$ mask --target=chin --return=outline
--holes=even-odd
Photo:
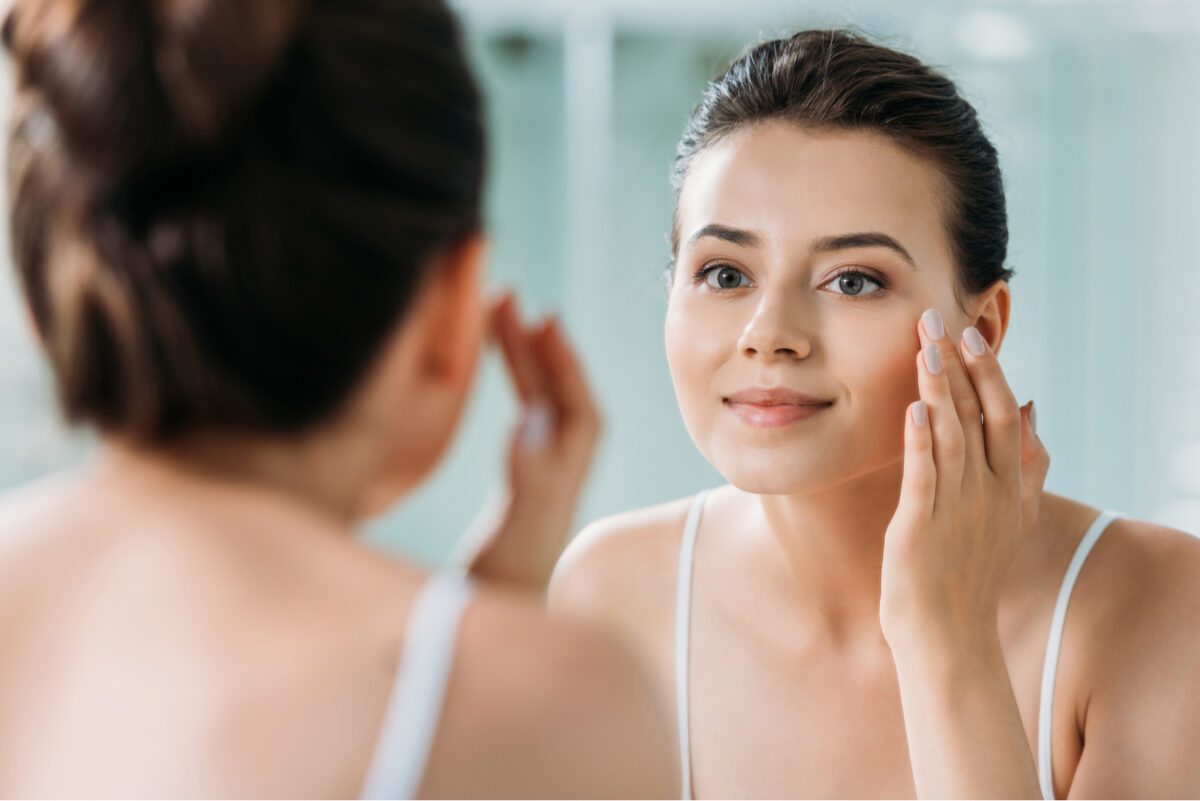
[[[807,460],[796,460],[794,453],[755,452],[752,448],[742,446],[712,454],[705,454],[708,460],[731,485],[747,493],[766,495],[801,495],[838,482],[842,471],[829,464],[827,460],[816,460],[825,464],[811,463]]]
[[[839,445],[818,445],[810,443],[798,449],[794,444],[763,447],[736,441],[716,444],[711,448],[702,448],[703,455],[731,485],[745,492],[761,495],[804,495],[837,487],[902,465],[903,449],[880,448],[878,443],[871,444],[846,442]]]

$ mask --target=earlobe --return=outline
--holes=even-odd
[[[38,323],[31,307],[27,302],[22,304],[25,313],[27,328],[37,345],[44,349],[46,345],[42,330]]]
[[[1010,318],[1011,294],[1007,282],[1000,279],[979,296],[977,310],[973,324],[993,351],[998,354],[1005,337]]]

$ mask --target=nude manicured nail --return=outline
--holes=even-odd
[[[922,400],[917,402],[913,405],[912,412],[913,420],[917,426],[924,427],[927,423],[927,404]]]
[[[965,329],[963,335],[963,341],[968,351],[975,356],[982,356],[986,351],[986,344],[981,334],[973,325]]]
[[[536,402],[529,407],[520,435],[520,446],[527,451],[535,451],[540,449],[549,439],[553,422],[551,410],[544,403]]]
[[[1034,435],[1037,436],[1036,417],[1036,408],[1034,403],[1032,400],[1030,403],[1029,415],[1028,416],[1031,429]]]
[[[923,351],[923,356],[927,370],[932,374],[939,374],[942,370],[942,365],[940,353],[936,345],[929,343],[925,347]]]
[[[934,340],[941,339],[945,334],[945,328],[939,312],[932,308],[925,311],[922,316],[922,323],[927,335]]]

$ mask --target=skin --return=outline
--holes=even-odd
[[[547,619],[536,598],[567,532],[565,523],[589,464],[600,422],[582,373],[555,320],[528,327],[519,321],[511,297],[486,308],[480,297],[483,243],[475,236],[439,255],[412,311],[388,340],[379,359],[337,413],[305,435],[288,438],[204,431],[157,449],[105,435],[96,463],[9,494],[0,501],[0,773],[0,796],[357,797],[392,686],[413,598],[427,577],[415,566],[359,545],[352,539],[361,516],[407,494],[431,472],[457,426],[485,336],[495,338],[509,363],[522,362],[521,382],[537,379],[536,399],[552,414],[540,442],[525,446],[514,432],[507,500],[473,570],[483,583],[462,621],[447,696],[420,793],[428,797],[666,796],[677,793],[673,745],[648,679],[627,651],[591,626]],[[550,491],[565,509],[539,502]]]
[[[678,201],[679,246],[665,328],[667,355],[683,419],[698,448],[729,482],[709,496],[698,534],[693,582],[690,708],[693,792],[699,797],[1019,797],[1038,796],[1035,759],[1040,681],[1052,609],[1068,563],[1097,509],[1040,490],[1049,462],[1025,409],[1019,409],[995,359],[1009,323],[1010,294],[1003,281],[958,302],[952,256],[939,210],[943,190],[935,167],[878,135],[864,132],[813,132],[781,121],[745,127],[708,148],[694,161]],[[1184,533],[1133,520],[1112,523],[1087,560],[1074,592],[1057,674],[1051,739],[1056,796],[1193,796],[1200,791],[1200,703],[1189,690],[1200,670],[1200,542]],[[690,498],[597,521],[572,542],[557,569],[548,595],[553,611],[603,624],[625,637],[653,668],[660,694],[674,701],[674,606],[680,542]],[[747,426],[725,399],[750,386],[785,386],[829,403],[824,409],[786,427]],[[911,259],[880,245],[829,248],[831,238],[871,232],[888,235]],[[873,279],[852,296],[837,273],[848,268]],[[961,337],[972,326],[986,344],[982,356],[968,352]],[[933,309],[946,331],[939,337],[922,314]],[[926,345],[937,349],[943,370],[931,373]],[[913,414],[918,397],[925,403],[925,426]]]

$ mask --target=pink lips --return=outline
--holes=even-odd
[[[758,427],[780,427],[808,418],[829,407],[833,401],[823,400],[781,387],[773,388],[751,388],[734,393],[723,400],[743,422]]]

